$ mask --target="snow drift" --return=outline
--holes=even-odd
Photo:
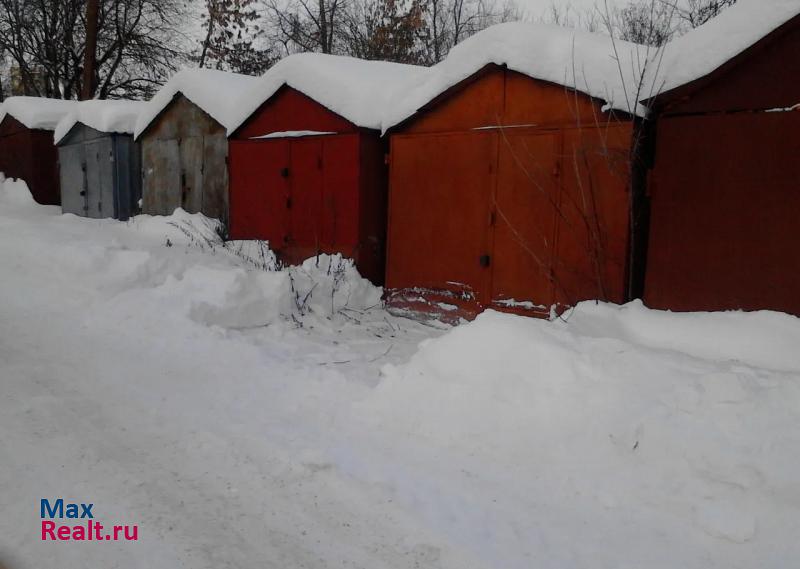
[[[0,123],[8,114],[30,129],[53,130],[61,119],[75,108],[78,102],[65,100],[26,96],[16,96],[5,99],[0,106]]]
[[[704,24],[669,42],[664,50],[663,61],[660,65],[660,77],[656,78],[659,90],[663,93],[706,76],[737,56],[793,18],[800,16],[800,0],[739,0],[736,4],[727,8]]]
[[[371,398],[359,404],[362,415],[387,440],[405,441],[394,452],[414,442],[435,450],[425,455],[439,466],[421,461],[384,468],[357,466],[353,470],[375,482],[390,477],[398,495],[409,503],[425,504],[429,523],[450,527],[452,535],[495,567],[779,567],[798,553],[792,521],[800,508],[795,480],[800,463],[800,354],[800,319],[779,313],[674,314],[649,310],[637,302],[622,307],[583,302],[563,319],[550,322],[490,312],[437,338],[425,342],[407,364],[384,366],[383,379]],[[527,539],[525,562],[507,549]]]
[[[139,114],[148,106],[146,102],[118,100],[89,100],[77,102],[72,110],[57,124],[54,133],[54,141],[56,145],[68,134],[75,124],[80,123],[100,132],[133,134]]]
[[[609,108],[626,112],[642,114],[646,111],[635,99],[639,93],[638,86],[648,60],[654,50],[637,44],[612,39],[607,35],[576,30],[555,25],[538,24],[523,22],[511,22],[492,26],[457,44],[443,61],[431,68],[426,81],[395,94],[385,112],[382,126],[384,131],[412,116],[419,109],[445,91],[473,75],[489,64],[503,65],[527,76],[573,89],[604,101]]]
[[[410,88],[419,83],[430,74],[429,68],[379,61],[371,61],[348,57],[314,53],[302,53],[288,56],[271,67],[246,94],[237,101],[237,116],[231,123],[227,133],[231,134],[263,104],[285,85],[295,89],[357,126],[372,129],[380,129],[382,117],[395,97],[401,97]]]
[[[212,69],[194,68],[180,70],[164,85],[159,90],[143,109],[138,117],[133,137],[138,138],[171,102],[176,95],[182,94],[224,127],[228,129],[239,111],[237,100],[253,86],[257,80],[255,77]]]

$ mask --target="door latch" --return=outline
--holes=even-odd
[[[290,171],[288,167],[285,167],[281,169],[281,176],[284,178],[288,178],[289,176]]]
[[[488,255],[481,255],[479,258],[479,262],[480,266],[485,268],[490,266],[490,255],[486,254]]]

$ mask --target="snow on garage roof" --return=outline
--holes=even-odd
[[[663,93],[702,78],[708,75],[793,18],[800,15],[800,0],[739,0],[736,4],[728,8],[705,24],[670,42],[665,49],[661,69],[662,85],[660,90]]]
[[[228,131],[230,135],[249,118],[262,104],[273,96],[282,86],[286,85],[300,92],[359,127],[377,129],[381,128],[382,118],[390,99],[400,92],[405,92],[409,87],[422,82],[429,74],[429,68],[381,61],[360,60],[355,58],[314,53],[302,53],[288,56],[277,63],[262,76],[254,88],[238,102],[237,116]]]
[[[56,126],[54,134],[54,141],[57,145],[69,132],[75,124],[80,123],[101,132],[107,132],[132,134],[139,116],[148,103],[136,101],[116,100],[88,100],[77,103],[72,111],[65,116]]]
[[[172,77],[156,94],[141,113],[137,121],[134,135],[137,139],[172,101],[175,95],[180,93],[226,128],[228,128],[238,106],[236,102],[245,92],[252,88],[258,79],[250,76],[210,69],[195,68],[181,70]]]
[[[16,119],[26,127],[32,129],[53,130],[62,118],[75,108],[77,101],[26,96],[16,96],[5,99],[0,106],[0,122],[8,115]]]
[[[421,85],[397,98],[382,123],[385,130],[409,118],[427,103],[490,64],[505,65],[509,69],[534,78],[565,86],[602,100],[611,108],[628,112],[636,111],[641,113],[645,110],[636,104],[638,77],[648,56],[653,57],[655,49],[619,40],[613,40],[607,35],[576,30],[554,25],[519,22],[512,22],[492,26],[472,36],[454,47],[443,61],[432,68],[429,78]]]

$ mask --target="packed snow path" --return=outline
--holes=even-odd
[[[334,257],[290,271],[263,271],[218,245],[201,216],[140,217],[129,223],[80,219],[31,203],[23,184],[0,183],[0,517],[0,565],[7,569],[112,567],[171,568],[341,567],[382,568],[676,568],[789,567],[800,555],[796,532],[800,509],[800,321],[782,314],[673,315],[649,311],[635,303],[624,307],[584,304],[564,322],[545,322],[492,313],[448,332],[392,317],[373,306],[378,292]],[[99,521],[139,525],[138,542],[41,542],[39,499],[92,502]]]

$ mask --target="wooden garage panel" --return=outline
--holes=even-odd
[[[164,140],[153,138],[146,138],[142,140],[143,166],[143,213],[154,215],[170,215],[181,203],[181,172],[180,153],[177,140],[173,139]]]
[[[390,173],[389,216],[387,266],[387,287],[393,289],[416,287],[473,295],[478,302],[487,302],[490,270],[481,260],[489,254],[490,205],[496,179],[497,134],[488,132],[472,132],[461,134],[410,136],[393,136]]]
[[[202,163],[202,211],[206,216],[219,219],[225,222],[228,218],[228,170],[226,161],[228,154],[228,141],[222,132],[203,136]]]

